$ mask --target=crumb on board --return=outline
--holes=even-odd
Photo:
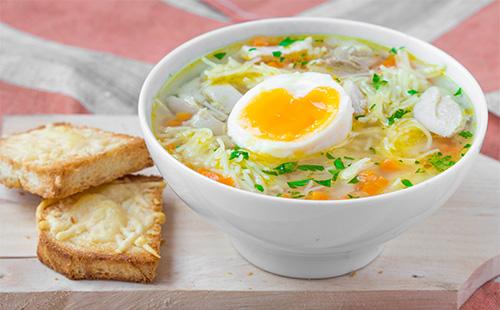
[[[234,274],[231,272],[226,272],[225,275],[227,276],[231,276]]]
[[[422,278],[425,276],[417,274],[412,274],[412,277],[415,278]]]
[[[354,277],[356,275],[357,271],[354,271],[349,274],[350,277]]]
[[[251,276],[255,273],[251,272],[248,272],[247,275],[249,276]]]
[[[31,239],[31,237],[27,235],[27,236],[24,237],[29,240]]]
[[[382,274],[383,272],[383,270],[379,270],[378,273],[378,274]]]

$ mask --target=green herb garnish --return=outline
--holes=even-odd
[[[285,60],[285,57],[280,57],[279,61],[282,62]]]
[[[344,158],[349,160],[353,160],[356,158],[345,156],[344,157]]]
[[[355,184],[359,183],[359,179],[357,175],[356,177],[355,177],[348,182],[350,184]]]
[[[351,194],[347,194],[347,196],[351,199],[355,199],[360,197],[352,195]]]
[[[460,86],[454,94],[454,96],[461,96],[463,93],[462,89]]]
[[[314,179],[313,181],[318,184],[326,187],[331,187],[331,183],[332,179],[318,180]]]
[[[234,160],[232,159],[239,158],[241,156],[243,156],[243,159],[247,160],[249,159],[249,155],[248,152],[240,150],[241,149],[237,148],[233,150],[230,155],[229,160]]]
[[[471,146],[471,144],[467,143],[469,144],[466,144],[462,147],[465,148],[470,148]]]
[[[393,47],[388,51],[393,54],[397,54],[397,49],[394,47]]]
[[[376,105],[377,104],[372,104],[369,108],[369,110],[372,110]]]
[[[293,39],[289,37],[287,37],[279,43],[279,45],[285,47],[290,45],[297,41],[299,41],[302,39]]]
[[[335,181],[337,180],[338,176],[341,171],[342,170],[336,170],[332,169],[327,171],[332,174],[332,180]]]
[[[253,47],[255,48],[252,48],[248,49],[249,52],[257,50],[257,48]]]
[[[462,131],[458,134],[461,136],[465,138],[469,138],[473,137],[473,134],[469,131]]]
[[[221,60],[225,57],[226,53],[224,52],[220,52],[222,53],[217,53],[213,55],[214,57],[220,60]]]
[[[303,180],[291,181],[287,182],[288,186],[292,188],[294,188],[301,187],[306,185],[313,179],[305,179]]]
[[[365,115],[358,115],[354,117],[357,121],[358,119],[367,116]]]
[[[264,191],[264,187],[263,186],[259,184],[255,184],[255,189],[256,189],[261,192],[263,192]]]
[[[382,79],[379,75],[375,73],[372,78],[372,81],[373,85],[377,91],[381,86],[382,86],[387,84],[388,82],[387,81]]]
[[[413,95],[418,94],[418,91],[413,89],[411,89],[406,92],[410,95]]]
[[[401,182],[401,183],[407,187],[409,187],[413,186],[413,184],[410,180],[406,179],[402,179]]]
[[[444,171],[455,164],[455,163],[456,162],[451,160],[451,156],[443,156],[443,154],[439,152],[434,154],[428,159],[429,163],[433,165],[438,171]]]
[[[376,152],[375,148],[371,147],[368,149],[374,154],[376,154]]]
[[[277,176],[278,174],[278,172],[274,171],[272,171],[262,170],[263,173],[270,175]]]
[[[327,152],[326,155],[327,158],[331,160],[335,159],[334,158],[332,154],[331,156],[331,154]]]
[[[414,172],[417,173],[423,173],[426,171],[424,169],[420,168],[419,168]]]
[[[324,169],[324,167],[320,165],[301,165],[297,166],[297,169],[304,171],[323,171]]]
[[[280,165],[274,168],[274,170],[276,170],[278,174],[283,174],[290,173],[296,170],[298,164],[296,163],[298,162],[288,162],[286,163],[280,164]]]
[[[337,158],[336,160],[335,158],[334,165],[335,167],[340,170],[345,169],[345,166],[341,159],[342,158]]]
[[[409,112],[409,111],[403,109],[399,109],[393,113],[388,119],[388,125],[390,125],[394,124],[395,120],[398,119],[402,118],[403,116]]]
[[[295,191],[293,191],[290,193],[292,198],[301,198],[306,196],[302,194],[301,193],[296,191]]]
[[[274,57],[280,57],[282,54],[282,52],[280,51],[273,51],[272,54]]]

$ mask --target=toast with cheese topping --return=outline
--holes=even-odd
[[[92,186],[103,184],[130,173],[135,172],[153,165],[143,139],[122,134],[113,133],[93,128],[72,125],[67,123],[54,123],[22,133],[16,134],[0,139],[0,183],[12,188],[18,188],[41,196],[45,198],[62,198],[84,190]]]
[[[39,260],[47,266],[71,279],[101,279],[140,282],[153,282],[160,257],[161,225],[166,220],[162,208],[162,193],[165,185],[160,177],[131,175],[116,180],[110,183],[91,188],[83,192],[58,200],[53,199],[43,200],[37,209],[36,213],[39,238],[37,253]]]

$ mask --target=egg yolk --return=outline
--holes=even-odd
[[[293,141],[319,129],[333,119],[338,111],[340,97],[338,91],[330,87],[317,87],[310,91],[306,96],[298,98],[291,95],[286,89],[278,88],[261,92],[252,99],[245,108],[242,113],[241,119],[244,125],[257,136],[264,139],[279,141]]]

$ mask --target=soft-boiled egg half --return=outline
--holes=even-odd
[[[237,102],[228,119],[228,134],[233,140],[239,146],[261,154],[279,158],[302,156],[319,152],[342,142],[347,136],[351,130],[353,109],[349,97],[341,86],[327,74],[311,72],[276,75],[268,78],[251,89],[242,97]]]

